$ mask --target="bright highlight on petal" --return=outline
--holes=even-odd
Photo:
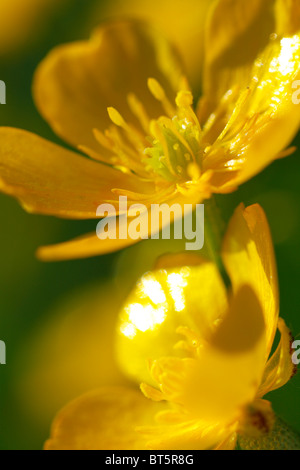
[[[154,327],[164,322],[166,316],[165,311],[163,307],[158,308],[154,308],[150,305],[144,306],[140,304],[132,304],[127,308],[125,309],[128,315],[129,320],[134,328],[142,332],[156,328]]]
[[[141,292],[142,296],[143,294],[149,297],[149,298],[153,303],[157,305],[166,302],[166,297],[164,292],[159,282],[145,276],[146,277],[142,278],[140,288],[141,288]]]
[[[175,310],[179,312],[184,310],[185,306],[184,289],[188,284],[187,277],[188,279],[188,273],[184,273],[180,274],[176,273],[168,274],[167,281],[170,290],[170,294],[174,302]]]
[[[125,304],[120,315],[120,320],[118,328],[117,355],[122,366],[131,377],[140,382],[147,382],[154,383],[145,365],[148,359],[154,360],[173,353],[181,358],[186,348],[194,348],[194,342],[199,343],[210,336],[222,314],[227,308],[227,299],[225,287],[215,266],[198,258],[198,266],[191,268],[183,267],[171,270],[167,269],[162,269],[153,273],[148,273],[137,283],[136,288]],[[216,301],[214,292],[219,293]],[[181,330],[182,325],[188,327]],[[199,285],[203,286],[201,291]],[[177,333],[181,331],[182,336]],[[192,333],[196,330],[197,334]]]
[[[272,61],[270,65],[270,69],[269,69],[271,73],[278,71],[283,75],[281,76],[286,76],[293,72],[295,60],[299,59],[299,48],[300,40],[299,36],[295,36],[291,38],[284,38],[280,41],[281,49],[280,55]]]

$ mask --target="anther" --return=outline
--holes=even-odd
[[[175,113],[175,109],[174,108],[168,99],[163,88],[157,80],[153,78],[149,78],[148,81],[148,87],[151,93],[154,97],[156,99],[161,102],[162,105],[166,113],[169,117],[173,117]]]
[[[126,125],[124,120],[120,113],[114,108],[112,107],[108,107],[107,109],[110,120],[117,126],[120,127],[125,127]]]
[[[149,125],[150,121],[148,116],[143,105],[138,99],[135,94],[131,93],[127,96],[128,103],[130,108],[132,112],[137,118],[140,122],[142,127],[145,131],[146,133],[149,132]]]
[[[164,91],[162,87],[157,80],[153,78],[149,78],[148,81],[148,85],[149,89],[152,94],[158,101],[162,101],[165,100],[166,96]]]
[[[181,91],[177,94],[176,101],[176,105],[179,107],[188,107],[192,106],[193,102],[193,96],[191,92],[189,91]]]

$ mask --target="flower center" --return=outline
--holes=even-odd
[[[193,99],[192,94],[188,91],[180,91],[177,96],[176,101],[177,109],[172,111],[172,117],[167,117],[163,116],[156,121],[152,121],[150,125],[150,131],[152,138],[152,145],[144,150],[144,153],[148,158],[144,160],[149,170],[152,169],[164,178],[170,181],[186,181],[200,176],[201,160],[204,150],[202,142],[201,144],[202,133],[199,122],[192,108]],[[160,97],[163,104],[165,95],[161,95],[159,85],[156,81],[150,81],[150,88],[158,99]]]
[[[95,130],[95,136],[98,141],[110,154],[105,162],[113,165],[126,173],[130,172],[139,176],[159,183],[166,182],[173,182],[177,184],[199,179],[201,175],[201,163],[205,148],[202,139],[203,134],[197,117],[192,107],[193,97],[190,91],[184,89],[177,93],[175,106],[169,101],[161,85],[154,79],[150,78],[147,84],[152,95],[162,104],[163,115],[157,119],[150,120],[143,105],[134,94],[128,95],[128,103],[133,115],[139,120],[140,128],[127,122],[115,108],[108,108],[108,113],[113,125],[103,133]]]

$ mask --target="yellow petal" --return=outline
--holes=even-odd
[[[149,195],[139,195],[145,199],[140,207],[144,210],[140,213],[137,209],[137,217],[124,217],[124,215],[117,218],[115,223],[106,232],[105,239],[99,239],[96,234],[91,233],[66,242],[39,248],[36,255],[43,261],[57,261],[78,258],[83,258],[106,254],[117,251],[158,234],[165,228],[169,228],[176,217],[182,219],[184,203],[193,204],[197,202],[194,195],[189,198],[184,196],[179,193],[170,198],[165,201],[160,198],[160,193]],[[178,211],[170,212],[170,217],[152,217],[152,211],[146,209],[152,204],[158,204],[167,202],[170,207],[177,203]],[[128,200],[128,210],[135,203]],[[116,203],[116,210],[120,205]],[[98,226],[95,226],[95,233]],[[144,188],[146,190],[147,184]],[[120,233],[123,234],[121,238]]]
[[[232,436],[235,430],[230,427],[226,428],[216,424],[212,425],[196,420],[192,420],[176,424],[178,423],[162,426],[157,426],[150,428],[140,429],[148,440],[147,448],[155,450],[212,450],[220,448],[221,449],[225,442],[230,442],[232,449],[233,447]]]
[[[198,266],[204,262],[203,258],[198,255],[194,253],[183,252],[183,253],[170,254],[166,254],[159,257],[156,261],[154,268],[154,270],[169,269],[176,268],[184,266]]]
[[[209,338],[216,327],[217,322],[227,310],[227,295],[225,287],[218,271],[213,263],[203,262],[198,266],[188,267],[184,266],[176,269],[163,269],[144,275],[126,302],[120,314],[117,343],[117,351],[120,364],[125,373],[139,382],[154,383],[147,366],[148,361],[150,367],[152,361],[164,356],[174,355],[178,357],[186,356],[186,348],[194,349],[199,342]]]
[[[253,63],[259,52],[267,45],[270,35],[275,29],[273,13],[271,9],[272,1],[268,0],[220,0],[215,2],[214,6],[211,10],[206,32],[205,53],[204,92],[213,102],[217,102],[227,90],[231,89],[233,84],[241,85],[247,81]]]
[[[251,72],[252,79],[249,83],[248,95],[241,107],[237,103],[237,120],[224,132],[223,144],[226,140],[226,136],[232,134],[228,147],[228,168],[240,170],[231,183],[238,185],[254,176],[274,160],[280,158],[281,154],[291,142],[299,129],[300,119],[300,107],[294,97],[295,87],[300,77],[300,33],[292,37],[276,38],[271,40],[269,45],[257,60]],[[243,123],[244,118],[246,123],[238,130],[238,126]]]
[[[224,451],[235,450],[237,441],[237,437],[236,433],[233,433],[217,447],[213,450],[222,450]]]
[[[138,18],[144,20],[149,20],[154,24],[158,24],[161,28],[178,48],[188,68],[189,73],[192,77],[195,84],[199,87],[199,78],[203,57],[204,27],[208,9],[214,0],[185,0],[184,6],[182,0],[164,0],[163,2],[159,0],[115,0],[117,1],[105,3],[105,13],[110,16],[121,17],[121,16]],[[101,12],[103,12],[103,7],[101,4]],[[95,7],[99,10],[99,4]]]
[[[75,146],[83,145],[99,152],[99,147],[93,135],[93,129],[105,130],[111,123],[107,111],[107,107],[114,107],[121,113],[126,122],[137,123],[128,105],[128,95],[134,93],[143,104],[150,118],[157,117],[162,114],[162,108],[150,93],[147,86],[147,80],[152,77],[158,80],[173,102],[181,77],[181,69],[177,56],[163,37],[143,23],[118,21],[108,23],[96,30],[91,39],[57,47],[41,63],[36,73],[34,85],[34,97],[39,110],[55,131],[59,135]]]
[[[227,425],[239,419],[241,408],[254,400],[261,381],[265,363],[265,327],[261,307],[253,291],[247,286],[243,286],[232,300],[228,313],[208,344],[204,344],[199,350],[197,357],[190,359],[167,358],[158,360],[153,366],[152,370],[166,399],[179,405],[194,417],[210,423],[220,423]]]
[[[26,131],[9,128],[0,128],[0,190],[5,193],[16,197],[28,212],[60,216],[58,217],[85,219],[96,218],[97,207],[105,201],[117,201],[119,197],[111,192],[111,188],[120,187],[133,191],[138,189],[140,182],[137,178],[126,175],[108,166],[95,162],[47,141]]]
[[[279,318],[278,327],[281,334],[280,342],[275,352],[269,360],[266,366],[262,383],[258,395],[262,397],[266,394],[283,386],[290,380],[297,371],[297,366],[292,363],[292,353],[291,344],[293,341],[292,336],[283,319]]]
[[[267,332],[267,344],[266,361],[271,350],[277,326],[277,322],[279,313],[279,299],[276,264],[270,231],[266,217],[262,209],[259,205],[254,205],[245,209],[241,204],[238,208],[230,221],[224,241],[223,248],[223,260],[228,274],[231,280],[234,292],[237,292],[240,287],[244,284],[249,284],[256,294],[262,306]]]
[[[125,240],[112,239],[100,240],[95,233],[91,233],[66,242],[53,245],[45,246],[38,248],[37,253],[37,257],[42,261],[48,262],[53,261],[63,261],[73,259],[78,259],[91,257],[99,255],[108,254],[120,250],[141,240],[133,240],[129,238]],[[96,226],[95,231],[96,233]]]
[[[298,0],[276,0],[276,9],[277,29],[277,33],[282,36],[287,35],[293,35],[300,30],[300,5]]]
[[[220,0],[215,3],[208,30],[207,45],[207,58],[204,93],[204,97],[199,104],[200,121],[211,114],[211,118],[219,116],[214,127],[218,129],[219,136],[214,145],[212,155],[219,155],[219,164],[215,165],[214,158],[207,158],[206,165],[219,170],[213,181],[216,192],[232,191],[236,187],[261,171],[274,160],[283,156],[283,152],[297,133],[300,123],[300,106],[296,105],[299,96],[295,87],[300,77],[300,34],[298,30],[293,36],[276,34],[276,16],[275,3],[271,0],[255,0],[251,2],[244,0]],[[216,129],[207,131],[212,143],[216,137]],[[231,178],[226,182],[226,174],[231,174]],[[288,9],[288,1],[282,9]]]
[[[59,413],[53,424],[51,436],[44,447],[48,450],[139,450],[146,449],[147,440],[135,430],[139,426],[151,425],[154,421],[155,414],[162,409],[162,405],[147,400],[138,390],[118,387],[120,388],[104,388],[85,395],[72,402]]]

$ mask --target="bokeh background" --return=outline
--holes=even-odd
[[[118,309],[139,275],[150,269],[157,254],[179,248],[163,242],[145,242],[116,254],[84,260],[49,264],[39,262],[34,255],[38,246],[66,240],[95,229],[95,221],[69,221],[26,214],[15,200],[0,194],[0,339],[7,343],[7,365],[0,367],[0,449],[41,449],[49,433],[51,420],[60,407],[83,392],[107,382],[117,384],[122,382],[113,359],[113,327]],[[208,0],[203,0],[203,10],[199,8],[200,0],[151,2],[141,0],[0,0],[0,80],[5,80],[7,87],[7,105],[0,105],[0,125],[18,127],[32,131],[55,142],[60,142],[36,111],[31,94],[32,75],[40,60],[57,44],[87,37],[94,26],[112,16],[144,16],[156,21],[170,37],[180,40],[179,46],[185,50],[185,59],[193,73],[201,68],[201,43],[199,37]],[[281,298],[281,314],[296,337],[300,331],[299,290],[300,241],[300,149],[293,156],[277,162],[233,194],[217,198],[217,202],[226,222],[241,200],[247,205],[258,202],[266,211],[272,230],[278,264]],[[297,375],[290,383],[270,397],[277,413],[300,432],[300,408],[299,403],[300,379]],[[198,60],[193,62],[192,45],[196,42],[198,50]],[[184,33],[187,23],[189,34],[184,44]],[[295,145],[300,145],[300,137],[296,137]],[[173,12],[174,23],[169,18]]]

